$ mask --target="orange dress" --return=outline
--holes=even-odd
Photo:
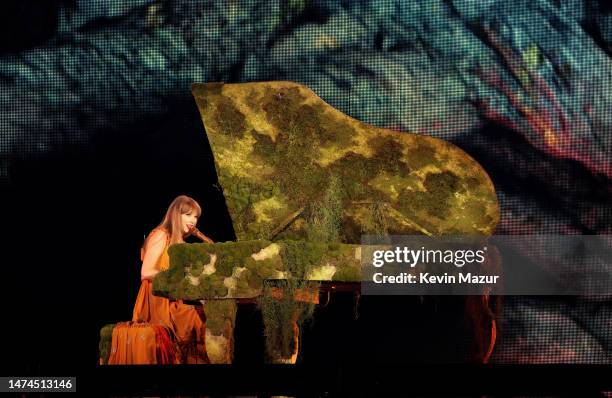
[[[179,351],[177,361],[181,363],[193,364],[200,363],[210,363],[205,349],[205,323],[193,306],[184,304],[182,300],[172,301],[166,298],[153,295],[152,280],[144,279],[141,284],[133,311],[133,315],[131,324],[136,325],[144,323],[156,327],[163,326],[172,331],[178,343]],[[145,351],[147,352],[126,354],[129,357],[137,358],[144,357],[150,357],[156,351],[151,346],[150,340],[143,337],[142,347],[132,346],[131,351]],[[162,271],[169,269],[169,257],[167,252],[169,245],[169,239],[167,239],[165,247],[157,263],[157,269]],[[109,359],[109,365],[116,361],[111,361],[114,353],[112,350]],[[141,251],[141,262],[144,258],[144,247]],[[127,335],[123,339],[120,337],[116,340],[122,340],[129,339]],[[120,349],[122,345],[118,343],[116,348]],[[127,334],[126,330],[117,334]],[[146,339],[149,343],[145,344]],[[160,344],[159,340],[156,344]]]

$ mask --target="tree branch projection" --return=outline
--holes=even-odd
[[[340,111],[371,124],[448,139],[475,154],[487,170],[500,170],[494,177],[504,213],[500,231],[536,230],[548,233],[606,233],[612,224],[608,170],[610,147],[611,66],[607,55],[589,34],[591,25],[607,40],[606,15],[592,0],[582,8],[571,1],[485,2],[431,0],[423,2],[375,0],[342,4],[335,1],[214,2],[181,0],[156,2],[148,0],[108,1],[78,0],[61,8],[58,32],[45,46],[0,58],[0,168],[0,180],[8,178],[8,158],[60,150],[67,145],[80,144],[87,147],[95,133],[111,130],[127,135],[146,135],[146,124],[168,116],[168,104],[176,100],[188,102],[190,83],[210,81],[293,80],[307,85]],[[490,120],[511,128],[484,134],[477,128]],[[559,186],[578,183],[580,192],[561,193]],[[542,166],[559,171],[552,180]],[[529,142],[525,149],[520,140]]]
[[[186,1],[164,2],[140,1],[108,3],[77,1],[77,10],[63,9],[58,35],[44,47],[5,57],[0,61],[0,86],[4,95],[0,97],[0,126],[3,143],[0,155],[5,160],[8,155],[25,155],[60,150],[66,145],[76,143],[87,145],[95,131],[112,128],[126,130],[139,119],[159,117],[167,111],[166,103],[174,98],[189,98],[189,87],[192,82],[233,79],[232,70],[241,65],[247,52],[263,47],[279,30],[293,19],[298,10],[282,1],[242,2]]]
[[[135,121],[165,113],[167,99],[188,97],[188,84],[200,81],[294,80],[307,84],[337,108],[369,123],[451,138],[478,126],[478,108],[484,118],[505,118],[517,125],[537,120],[504,93],[474,71],[483,68],[510,81],[516,78],[500,58],[499,47],[478,33],[484,29],[496,31],[510,49],[529,62],[525,71],[550,88],[556,98],[555,115],[561,110],[573,127],[569,137],[585,144],[579,155],[544,149],[545,156],[573,158],[595,172],[608,172],[596,164],[611,146],[604,137],[610,126],[605,116],[609,108],[610,60],[579,26],[589,18],[574,11],[570,2],[535,1],[528,7],[498,1],[479,4],[457,0],[449,2],[438,0],[413,3],[373,0],[342,7],[337,2],[313,1],[230,2],[194,1],[157,2],[142,0],[107,2],[79,0],[73,8],[63,6],[57,35],[43,47],[3,58],[0,63],[3,96],[0,105],[5,156],[17,148],[29,153],[47,152],[81,140],[85,145],[95,131],[119,126],[126,129]],[[536,101],[549,102],[551,97],[541,90]],[[470,102],[483,104],[474,110]],[[519,128],[518,133],[527,136],[529,132]]]

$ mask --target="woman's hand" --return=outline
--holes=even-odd
[[[167,234],[162,230],[156,230],[150,238],[145,248],[145,252],[141,269],[141,280],[147,279],[152,280],[159,272],[157,265],[158,261],[162,254],[166,244]]]

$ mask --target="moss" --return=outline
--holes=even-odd
[[[280,255],[284,263],[291,275],[291,278],[304,279],[311,269],[312,267],[320,265],[323,257],[328,247],[327,243],[323,243],[300,241],[284,241],[280,253]]]
[[[487,209],[485,204],[479,200],[470,200],[465,204],[465,208],[457,218],[457,226],[462,230],[464,235],[468,231],[472,231],[475,225],[479,227],[490,225],[493,221],[492,217],[488,214]]]
[[[471,176],[464,179],[464,182],[467,190],[472,191],[473,191],[479,188],[483,185],[483,181],[473,176]]]
[[[224,195],[226,199],[226,202],[231,211],[231,215],[242,214],[251,202],[250,196],[252,192],[257,190],[257,185],[247,178],[230,175],[222,172],[219,176],[219,181],[223,188]]]
[[[243,242],[228,242],[212,244],[185,244],[175,245],[173,251],[174,259],[170,270],[161,272],[155,280],[165,281],[164,295],[172,299],[202,300],[227,297],[229,290],[225,283],[226,278],[231,277],[233,282],[232,293],[233,297],[252,297],[261,293],[266,280],[277,279],[279,272],[287,272],[287,280],[284,281],[283,290],[286,295],[285,299],[294,300],[296,290],[311,285],[307,279],[312,273],[313,269],[328,272],[327,268],[338,271],[341,278],[354,278],[351,270],[343,271],[347,267],[355,267],[354,247],[334,242],[284,241],[274,243],[267,241],[254,240]],[[201,273],[201,262],[197,256],[205,256],[209,259],[212,254],[216,257],[214,274],[206,275]],[[177,272],[177,269],[183,271],[183,278],[175,283],[168,282],[167,274],[171,271]],[[175,260],[193,261],[195,265],[188,276],[184,271],[185,264],[181,264]],[[255,253],[259,253],[256,259],[251,256]],[[198,279],[194,282],[193,277],[198,275]],[[328,277],[332,277],[333,271]]]
[[[400,195],[400,206],[402,206],[402,211],[408,214],[423,210],[429,215],[442,219],[446,218],[451,214],[450,210],[451,206],[450,199],[454,197],[455,192],[463,192],[464,190],[457,175],[449,171],[435,173],[428,173],[423,183],[426,191],[420,191],[404,190]]]
[[[287,300],[280,301],[270,297],[264,296],[258,300],[258,304],[261,311],[263,320],[266,349],[269,363],[279,357],[287,358],[291,356],[295,349],[295,337],[293,327],[293,319],[296,313],[300,313],[300,305],[298,302]]]
[[[247,273],[244,277],[237,280],[235,291],[234,293],[238,296],[246,296],[250,294],[252,294],[253,290],[249,284],[248,274]]]
[[[320,135],[321,144],[325,146],[332,144],[342,147],[351,146],[354,142],[354,137],[356,133],[355,126],[344,119],[336,117],[333,115],[326,115],[327,110],[327,106],[322,103],[318,103],[315,105],[311,105],[312,113],[317,116]]]
[[[169,270],[160,272],[154,281],[154,292],[169,298],[194,300],[218,297],[225,297],[229,292],[224,283],[225,279],[231,276],[236,268],[248,268],[240,276],[237,281],[236,294],[251,295],[257,290],[261,289],[264,279],[275,277],[283,267],[282,259],[278,256],[260,261],[255,261],[251,256],[272,243],[264,240],[254,240],[242,242],[227,242],[211,244],[183,244],[173,245],[169,251],[171,258],[171,266]],[[216,255],[215,272],[210,275],[203,275],[202,271],[205,264],[200,259],[204,258],[209,262],[212,254]],[[187,276],[185,267],[192,267],[189,275],[199,277],[198,283],[194,284]],[[170,275],[180,275],[180,278],[171,279]]]
[[[253,272],[260,277],[264,279],[272,279],[277,275],[277,271],[281,271],[285,268],[279,255],[271,258],[258,261],[255,260],[251,257],[247,258],[244,264],[245,267]]]
[[[168,249],[168,253],[170,260],[170,271],[168,275],[170,282],[178,282],[185,277],[184,268],[189,267],[194,268],[199,261],[203,265],[210,262],[210,258],[207,249],[211,244],[173,244]]]
[[[225,250],[221,250],[217,252],[216,273],[220,275],[228,277],[232,274],[234,267],[239,266],[242,261],[242,257],[243,253],[232,253],[232,250],[227,250],[226,246]]]
[[[474,161],[450,144],[423,136],[390,133],[344,116],[323,102],[306,88],[294,83],[282,82],[270,82],[257,84],[223,86],[222,93],[208,89],[194,90],[206,124],[213,126],[208,132],[213,151],[224,156],[218,162],[219,180],[224,189],[228,206],[238,239],[244,240],[270,237],[271,232],[293,212],[305,206],[306,210],[276,237],[283,239],[321,239],[306,225],[324,217],[325,207],[319,208],[320,189],[328,186],[331,176],[337,176],[342,194],[342,227],[349,223],[355,228],[342,232],[340,239],[358,240],[358,233],[391,230],[399,233],[412,232],[411,220],[433,232],[450,228],[459,202],[437,187],[453,181],[425,174],[438,174],[448,167],[453,167],[460,181],[454,192],[464,191],[488,203],[496,200],[482,171]],[[234,108],[244,113],[245,135],[238,146],[228,132],[220,132],[214,128],[217,107],[229,100],[234,102]],[[373,208],[369,210],[370,216],[350,213],[355,201],[388,203],[405,217],[389,216],[390,220],[385,220],[385,214]],[[205,104],[200,100],[204,95],[209,99]]]
[[[306,220],[302,217],[298,217],[284,230],[275,237],[275,241],[294,240],[303,240],[307,239],[307,225]]]
[[[345,209],[352,205],[346,201],[394,202],[400,198],[401,187],[409,185],[417,192],[422,185],[418,175],[410,172],[428,166],[437,167],[441,161],[437,158],[436,145],[425,138],[421,140],[404,140],[403,136],[386,134],[360,136],[359,123],[354,123],[330,110],[328,105],[318,100],[314,100],[297,85],[267,84],[263,89],[242,91],[241,100],[244,104],[248,96],[249,107],[256,108],[257,129],[266,129],[264,120],[269,123],[270,132],[253,134],[253,145],[248,160],[265,168],[265,178],[256,172],[244,170],[254,176],[250,179],[227,175],[220,166],[220,179],[239,239],[269,238],[272,232],[292,212],[305,205],[302,227],[297,228],[297,219],[277,237],[326,241],[330,230],[326,228],[333,212],[319,200],[319,188],[329,186],[330,179],[335,177],[339,185],[341,208],[337,219],[346,218]],[[344,151],[354,145],[356,137],[366,140],[367,151],[371,156],[349,151],[325,166],[318,162],[321,147],[332,145]],[[383,213],[371,210],[375,220],[354,219],[355,233],[348,234],[353,239],[357,232],[384,232],[387,228]],[[420,203],[428,202],[417,197],[412,199]],[[342,239],[341,233],[332,239]],[[386,191],[379,187],[392,187]]]
[[[198,296],[200,296],[195,299],[205,299],[219,297],[223,297],[227,296],[228,292],[227,288],[224,284],[224,277],[218,275],[212,274],[214,275],[204,275],[199,278],[198,292]]]
[[[201,292],[199,286],[195,286],[188,281],[190,280],[183,279],[180,284],[179,290],[181,293],[180,297],[183,299],[192,300],[197,300],[201,298]]]
[[[328,166],[329,169],[332,174],[339,176],[343,193],[345,197],[354,200],[370,200],[374,197],[378,197],[382,194],[368,186],[367,182],[377,176],[380,172],[382,168],[380,162],[373,158],[369,158],[351,151]]]
[[[311,319],[314,313],[315,305],[311,303],[298,302],[294,300],[294,294],[295,290],[290,281],[280,281],[279,285],[284,294],[281,299],[273,298],[269,290],[264,290],[264,294],[258,298],[258,306],[261,312],[264,325],[264,334],[266,337],[266,350],[269,360],[273,361],[278,358],[287,358],[291,357],[296,348],[295,343],[294,321],[300,329],[304,322]],[[308,287],[312,289],[318,289],[317,285],[311,284]],[[304,288],[308,285],[304,283],[300,287]]]
[[[388,223],[386,215],[385,204],[379,201],[375,201],[371,206],[371,219],[373,224],[373,228],[372,232],[377,235],[388,235]]]
[[[340,229],[343,211],[342,200],[342,194],[338,177],[332,175],[328,186],[321,200],[313,202],[310,204],[307,234],[307,239],[312,242],[339,242],[341,233]]]
[[[249,288],[254,289],[261,289],[263,282],[264,279],[259,273],[250,271],[247,279]]]
[[[317,104],[317,105],[304,104],[299,107],[293,123],[293,131],[309,139],[313,139],[319,141],[325,133],[325,129],[323,125],[322,115],[325,110],[323,106]]]
[[[342,229],[341,227],[342,235],[342,242],[351,243],[359,243],[361,240],[361,235],[365,233],[360,224],[359,224],[351,217],[344,217],[342,221]]]
[[[197,277],[201,275],[204,269],[204,265],[205,265],[203,261],[197,260],[191,268],[190,273],[191,276]]]
[[[448,211],[443,200],[439,200],[443,198],[432,197],[431,193],[419,191],[404,190],[400,195],[401,213],[410,214],[409,218],[414,217],[419,211],[424,210],[430,215],[439,218],[443,218]],[[419,217],[418,223],[422,224],[424,217]],[[428,224],[433,225],[433,222]]]
[[[328,242],[328,249],[334,252],[335,254],[341,247],[341,246],[340,242],[334,241],[332,242]]]
[[[276,215],[280,212],[286,212],[286,207],[284,203],[277,197],[273,197],[271,198],[262,200],[257,202],[250,208],[255,217],[255,222],[259,224],[267,223],[272,222]]]
[[[198,100],[205,99],[207,95],[218,96],[222,94],[224,86],[224,83],[220,82],[210,82],[212,83],[200,84],[196,84],[191,87],[194,92],[194,94]]]
[[[251,257],[249,257],[244,260],[243,264],[246,268],[251,269],[255,269],[253,268],[257,267],[258,261]]]
[[[409,168],[413,170],[420,169],[428,165],[432,165],[437,167],[441,167],[442,165],[436,157],[436,149],[432,146],[425,142],[421,142],[415,141],[419,143],[414,147],[408,148],[407,154],[405,158],[405,162]]]
[[[114,328],[116,324],[108,324],[102,327],[100,330],[99,355],[102,360],[102,364],[107,364],[109,358],[110,352],[112,345],[112,333]]]
[[[330,266],[335,268],[335,272],[331,276],[331,280],[342,281],[361,281],[361,264],[359,260],[355,258],[355,246],[351,245],[341,245],[338,249],[332,250],[329,246],[324,260],[325,266]]]
[[[243,113],[236,107],[235,103],[231,98],[221,95],[216,101],[215,110],[212,116],[212,119],[216,124],[219,131],[238,139],[243,137],[247,126],[245,121],[246,119]]]
[[[374,159],[376,159],[377,166],[379,170],[383,170],[394,174],[398,174],[405,177],[410,171],[410,166],[402,161],[403,154],[402,149],[402,144],[391,135],[381,135],[368,139],[368,145],[374,150]]]
[[[360,282],[362,279],[361,269],[357,267],[350,266],[346,266],[341,268],[333,274],[332,280],[336,281],[353,282]]]
[[[389,221],[387,216],[386,203],[387,202],[375,201],[374,202],[361,205],[354,208],[351,214],[352,218],[358,219],[359,227],[361,227],[361,234],[376,235],[384,236],[388,235],[389,225]]]
[[[235,267],[244,267],[251,255],[259,251],[270,244],[272,242],[261,240],[251,240],[253,241],[239,242],[231,242],[217,243],[210,250],[210,252],[216,254],[217,258],[215,265],[216,269],[216,275],[227,277],[231,276]]]
[[[261,103],[261,107],[264,112],[265,116],[269,123],[279,131],[287,131],[292,129],[294,125],[294,118],[302,104],[306,98],[301,93],[298,87],[284,87],[282,88],[265,90]]]
[[[320,120],[314,106],[301,103],[306,99],[296,87],[267,91],[262,100],[262,108],[267,119],[277,133],[275,142],[265,135],[257,135],[257,141],[254,147],[254,153],[263,158],[276,170],[275,175],[271,176],[271,180],[278,181],[278,190],[288,197],[290,202],[302,204],[313,195],[317,187],[325,183],[329,174],[314,161],[317,157],[315,142],[319,142]]]
[[[460,179],[457,175],[450,171],[446,171],[438,173],[428,173],[424,181],[424,186],[427,190],[427,191],[432,193],[437,192],[443,193],[448,195],[452,195],[456,192],[462,193],[466,191],[465,190],[460,183]]]
[[[280,192],[292,199],[292,203],[303,204],[310,199],[319,187],[325,184],[328,177],[328,172],[312,160],[317,157],[314,152],[316,147],[313,144],[313,138],[303,135],[296,131],[280,132],[277,138],[277,150],[285,154],[278,158],[275,164],[276,173],[271,177],[278,179]]]
[[[153,280],[153,290],[155,295],[174,299],[178,298],[195,299],[199,299],[199,289],[187,281],[186,276],[186,269],[191,268],[191,276],[199,276],[202,272],[205,264],[209,263],[211,259],[208,250],[213,245],[207,244],[173,244],[168,249],[168,254],[170,258],[170,269],[159,273]]]
[[[280,252],[280,256],[285,266],[289,271],[289,277],[285,280],[275,281],[282,290],[283,296],[279,299],[272,297],[269,289],[265,288],[263,294],[258,300],[258,304],[261,311],[264,324],[264,332],[266,336],[266,347],[268,355],[271,359],[280,357],[287,358],[291,356],[295,349],[295,339],[293,327],[294,320],[300,328],[303,322],[312,317],[315,305],[311,303],[296,302],[295,297],[295,290],[305,288],[318,289],[318,284],[314,284],[305,280],[307,275],[313,267],[320,265],[323,257],[329,249],[329,245],[325,243],[298,241],[283,241]]]
[[[259,91],[255,89],[251,89],[248,93],[244,98],[243,103],[249,107],[252,111],[258,111],[260,107],[261,100],[260,98]]]
[[[206,326],[213,335],[221,335],[234,329],[237,309],[237,305],[235,300],[207,300],[203,305],[206,318]],[[227,337],[232,338],[231,334]]]
[[[255,134],[254,136],[256,140],[255,144],[253,146],[253,154],[262,158],[271,160],[270,164],[275,165],[276,163],[275,159],[277,158],[276,144],[269,135],[263,134]]]
[[[268,223],[255,223],[257,216],[254,211],[257,204],[265,200],[277,197],[281,191],[277,178],[268,178],[262,183],[257,183],[246,178],[235,176],[230,176],[220,172],[220,182],[224,188],[224,195],[235,226],[237,236],[242,240],[267,238],[272,227]]]
[[[400,194],[398,207],[401,213],[406,215],[406,218],[413,220],[419,225],[431,232],[437,230],[437,222],[428,216],[441,218],[448,213],[448,210],[440,198],[433,197],[430,193],[426,192],[409,190],[405,189]],[[421,213],[424,209],[426,211],[427,217]]]

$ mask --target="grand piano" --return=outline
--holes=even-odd
[[[493,184],[481,166],[462,150],[447,142],[436,138],[375,127],[352,118],[326,103],[308,88],[295,82],[276,81],[270,82],[232,84],[214,83],[194,84],[192,88],[213,154],[218,177],[238,241],[215,243],[187,243],[169,247],[170,269],[158,274],[153,282],[155,294],[173,299],[181,299],[196,305],[207,321],[206,346],[210,362],[217,364],[231,364],[233,356],[233,336],[238,304],[255,301],[262,314],[268,361],[275,363],[295,363],[300,345],[300,328],[319,303],[319,295],[336,290],[348,290],[359,293],[362,279],[361,239],[363,235],[420,235],[432,237],[450,235],[491,236],[499,220],[499,208]],[[495,343],[495,312],[488,295],[465,296],[465,310],[474,331],[471,360],[486,363]],[[113,326],[102,327],[100,346],[101,364],[107,358]]]

